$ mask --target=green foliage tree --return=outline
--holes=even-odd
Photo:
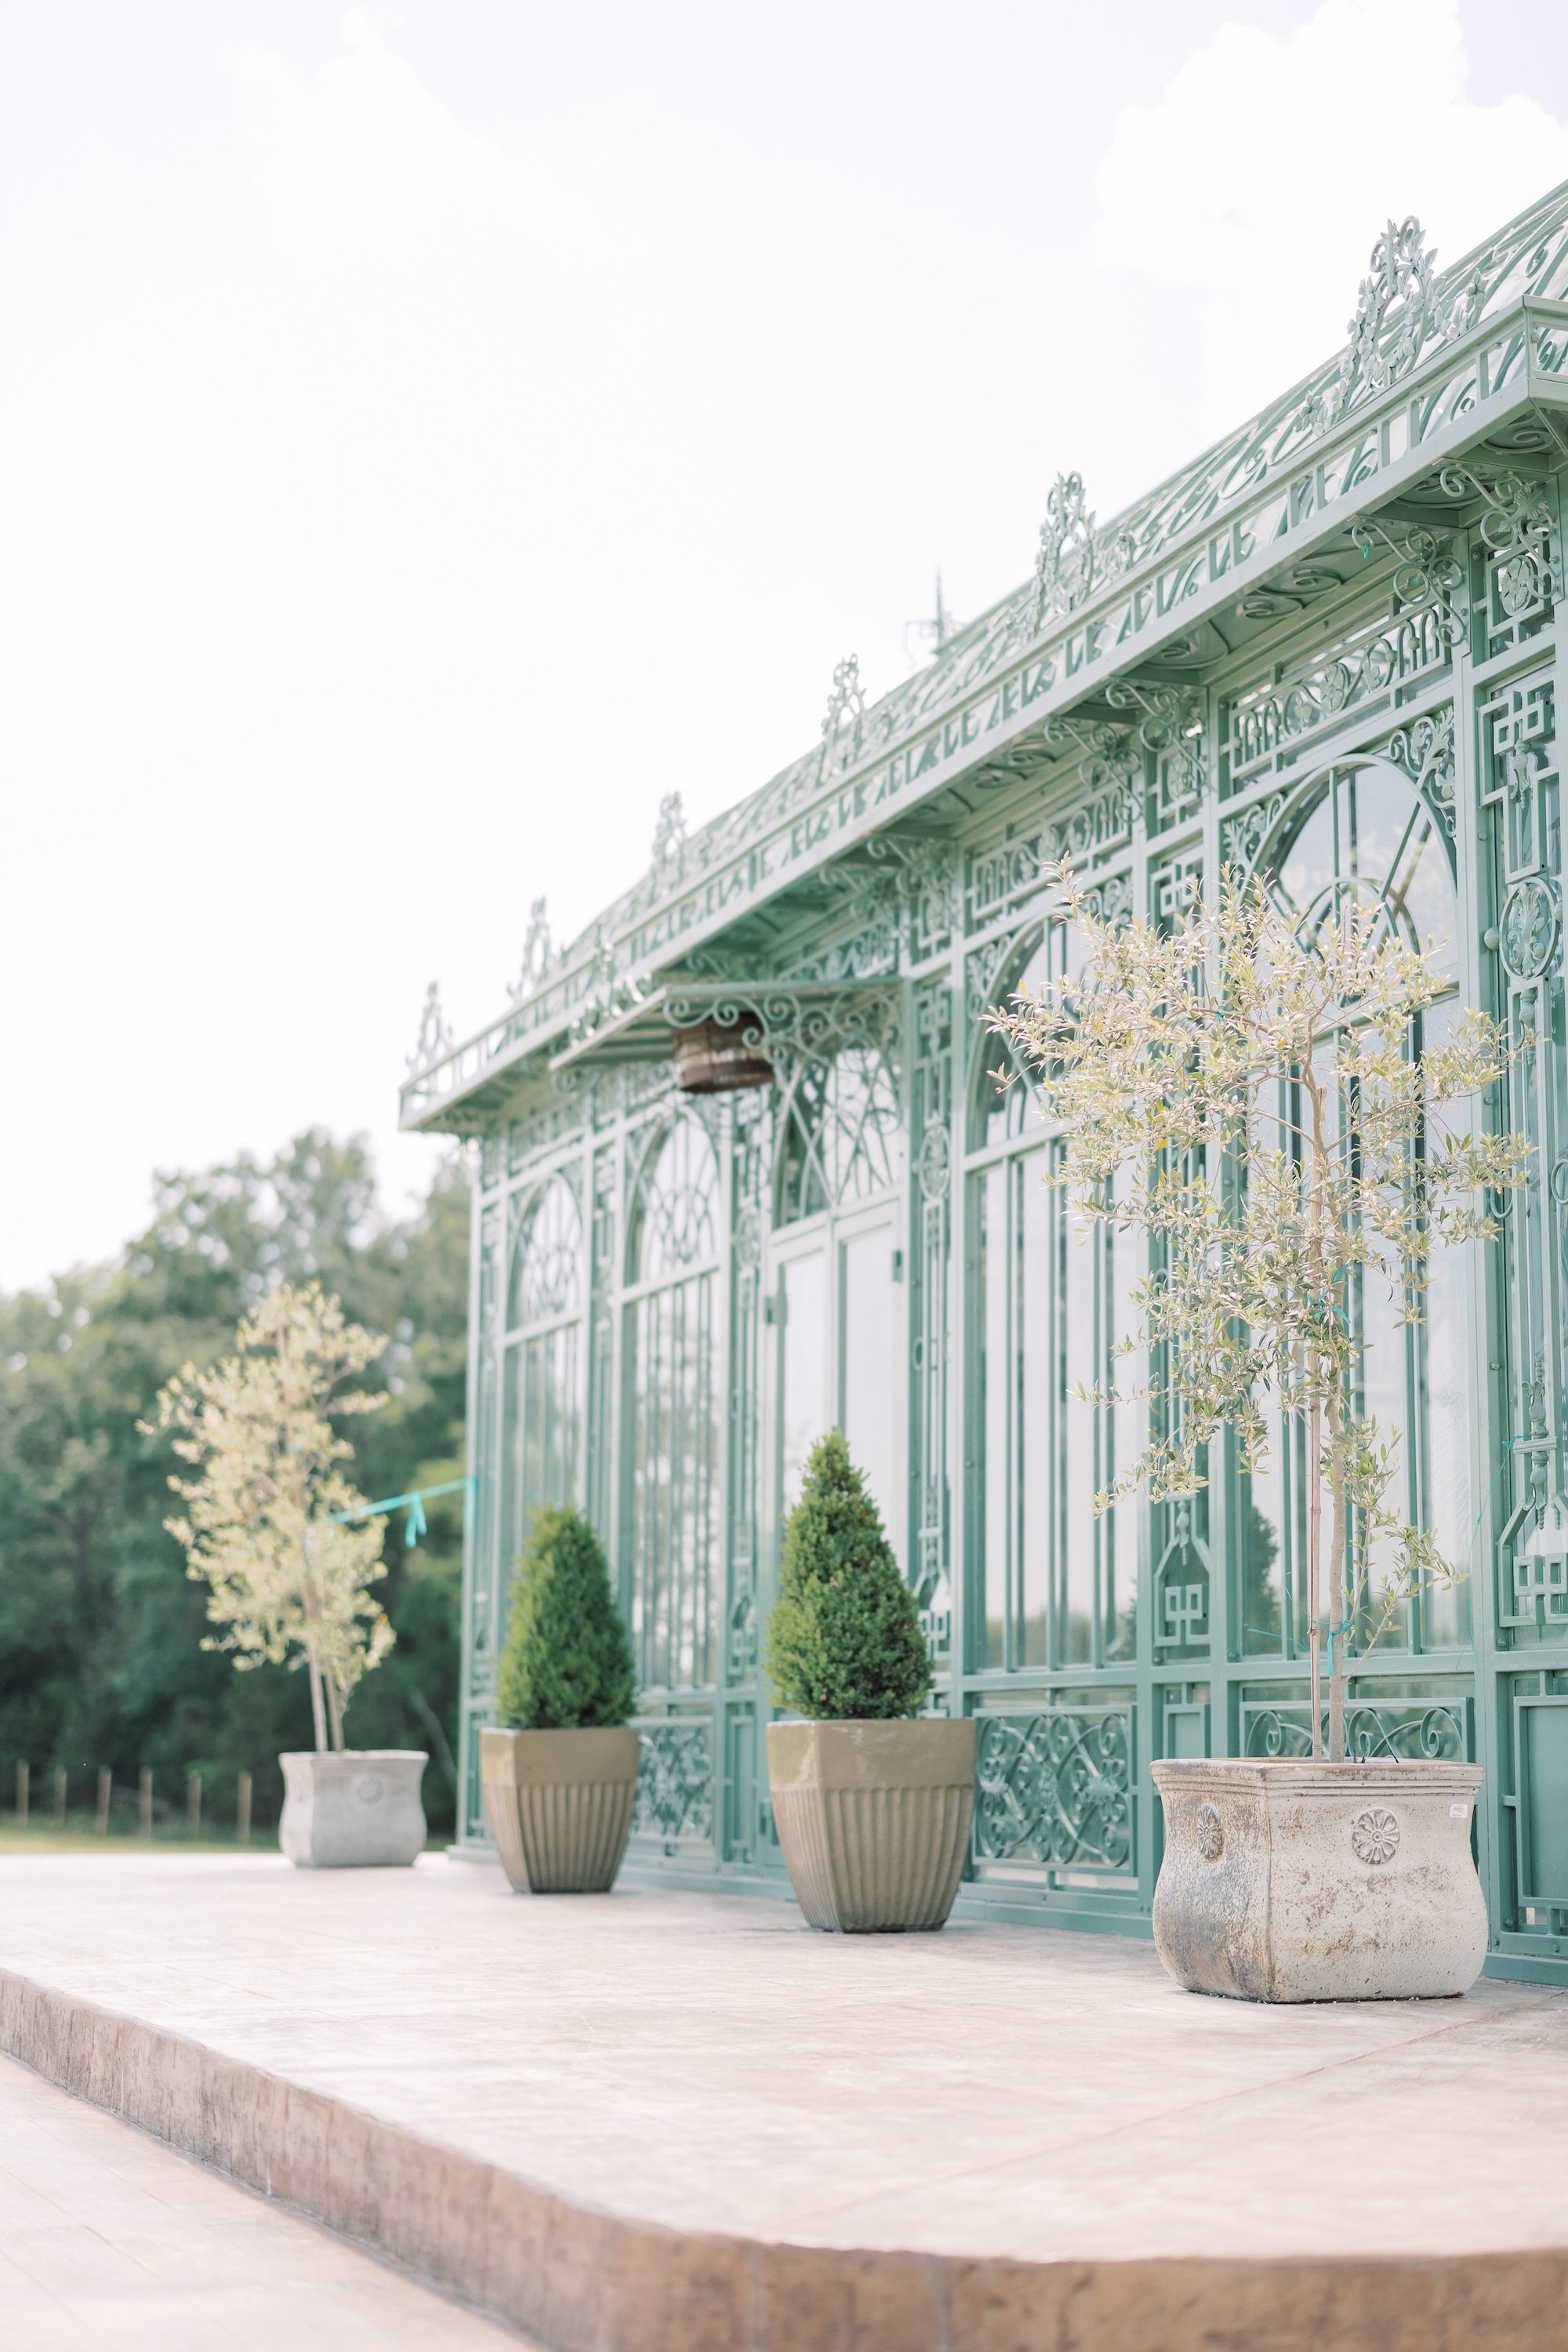
[[[877,1507],[837,1428],[816,1442],[808,1459],[800,1496],[786,1523],[778,1595],[769,1619],[766,1664],[776,1705],[808,1717],[834,1720],[900,1718],[916,1715],[931,1689],[931,1671],[914,1596],[899,1570]]]
[[[1035,1068],[1045,1118],[1061,1126],[1066,1150],[1050,1180],[1066,1185],[1080,1218],[1145,1236],[1150,1271],[1132,1298],[1141,1321],[1121,1352],[1152,1369],[1148,1388],[1087,1393],[1101,1406],[1147,1398],[1152,1406],[1149,1444],[1096,1501],[1097,1512],[1141,1486],[1158,1501],[1188,1496],[1205,1484],[1208,1445],[1228,1427],[1245,1470],[1261,1468],[1268,1453],[1267,1402],[1302,1430],[1308,1462],[1308,1583],[1314,1754],[1321,1754],[1321,1648],[1331,1635],[1328,1754],[1344,1758],[1348,1633],[1367,1620],[1374,1563],[1382,1563],[1384,1609],[1463,1571],[1397,1504],[1398,1438],[1362,1410],[1361,1303],[1370,1284],[1385,1284],[1404,1323],[1420,1320],[1433,1248],[1496,1235],[1485,1194],[1523,1182],[1529,1144],[1484,1129],[1475,1102],[1503,1074],[1507,1050],[1498,1024],[1479,1010],[1423,1030],[1418,1020],[1449,987],[1434,957],[1382,929],[1377,912],[1347,896],[1305,928],[1286,918],[1259,882],[1231,883],[1171,929],[1100,920],[1064,861],[1050,876],[1085,950],[1080,971],[995,1017],[994,1024]]]
[[[276,1753],[311,1744],[310,1709],[303,1678],[272,1665],[236,1677],[222,1656],[201,1649],[205,1610],[166,1530],[169,1443],[138,1432],[162,1384],[184,1363],[209,1364],[269,1287],[320,1278],[355,1320],[392,1335],[379,1366],[390,1401],[355,1432],[359,1478],[373,1496],[462,1475],[469,1192],[460,1159],[443,1162],[424,1202],[395,1220],[380,1213],[365,1145],[311,1129],[266,1161],[245,1156],[206,1171],[159,1175],[152,1221],[118,1258],[0,1299],[0,1773],[28,1758],[38,1789],[57,1765],[69,1772],[72,1804],[85,1801],[100,1765],[132,1790],[140,1765],[179,1803],[187,1769],[207,1775],[209,1817],[218,1817],[241,1769],[254,1773],[258,1819],[281,1801]],[[382,1594],[398,1644],[380,1672],[355,1688],[344,1720],[351,1745],[430,1748],[426,1805],[437,1830],[453,1821],[458,1780],[452,1751],[458,1691],[462,1496],[428,1505],[428,1533],[410,1550],[397,1517],[384,1534]]]
[[[569,1506],[536,1511],[527,1544],[516,1566],[508,1630],[498,1668],[498,1703],[501,1721],[513,1727],[540,1729],[611,1727],[626,1724],[636,1705],[637,1685],[628,1637],[614,1599],[606,1557],[589,1520]]]

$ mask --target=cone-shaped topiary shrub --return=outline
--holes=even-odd
[[[767,1669],[776,1704],[808,1717],[834,1720],[900,1718],[918,1713],[932,1678],[915,1599],[899,1570],[878,1510],[838,1430],[819,1439],[809,1456],[800,1498],[786,1523],[778,1596],[769,1621]]]
[[[517,1563],[509,1627],[499,1666],[498,1706],[501,1723],[512,1727],[540,1729],[616,1727],[627,1723],[636,1704],[636,1678],[627,1634],[614,1599],[605,1556],[591,1523],[571,1507],[537,1510],[524,1551]]]

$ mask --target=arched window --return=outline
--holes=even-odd
[[[1047,1181],[1060,1144],[1041,1121],[1038,1097],[1026,1066],[1000,1035],[981,1026],[975,1042],[970,1101],[969,1259],[973,1273],[971,1412],[975,1424],[970,1457],[983,1467],[972,1494],[973,1667],[1016,1668],[1119,1663],[1134,1654],[1137,1556],[1133,1514],[1117,1509],[1096,1520],[1091,1498],[1138,1446],[1131,1405],[1099,1412],[1078,1391],[1115,1386],[1114,1341],[1131,1323],[1131,1293],[1138,1267],[1132,1240],[1104,1225],[1084,1232],[1064,1192]],[[1082,942],[1063,920],[1048,919],[1011,941],[990,986],[990,1003],[1001,1007],[1079,969]]]
[[[784,1225],[879,1195],[895,1183],[900,1117],[897,1076],[889,1054],[876,1042],[844,1043],[831,1057],[803,1056],[785,1088],[781,1116],[775,1222]]]
[[[534,1509],[576,1498],[580,1470],[582,1400],[580,1391],[583,1225],[576,1193],[565,1174],[556,1174],[519,1204],[508,1283],[504,1402],[503,1568],[524,1545]]]
[[[644,1689],[687,1688],[712,1684],[718,1670],[718,1616],[722,1604],[718,1468],[720,1171],[714,1146],[699,1118],[689,1112],[648,1139],[635,1184],[628,1243],[627,1364],[628,1518],[632,1631]]]
[[[1436,950],[1441,969],[1456,970],[1457,909],[1451,860],[1446,836],[1427,803],[1398,770],[1385,761],[1373,761],[1335,771],[1309,793],[1265,867],[1274,896],[1309,938],[1352,899],[1373,908],[1388,932],[1418,948]]]
[[[1374,909],[1381,932],[1434,952],[1438,971],[1457,975],[1458,911],[1451,846],[1440,817],[1397,768],[1373,758],[1339,767],[1308,785],[1263,850],[1258,868],[1277,902],[1309,940],[1352,900]],[[1441,1246],[1433,1253],[1422,1323],[1413,1328],[1400,1322],[1400,1282],[1369,1270],[1350,1300],[1356,1328],[1361,1410],[1399,1442],[1398,1479],[1388,1497],[1403,1515],[1434,1532],[1443,1556],[1462,1567],[1470,1558],[1477,1505],[1471,1492],[1464,1253]],[[1308,1471],[1302,1433],[1279,1427],[1266,1466],[1241,1481],[1243,1648],[1255,1655],[1305,1643]],[[1463,1639],[1468,1601],[1464,1587],[1427,1593],[1384,1631],[1390,1643],[1439,1647]],[[1412,1025],[1411,1053],[1442,1036],[1461,1009],[1452,988]],[[1373,1559],[1374,1582],[1385,1564]]]

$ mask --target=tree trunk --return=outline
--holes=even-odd
[[[308,1654],[308,1671],[311,1700],[316,1752],[326,1753],[329,1746],[322,1693],[322,1678],[312,1647]]]
[[[1331,1761],[1345,1760],[1345,1709],[1347,1688],[1348,1627],[1345,1615],[1344,1561],[1346,1532],[1342,1459],[1339,1475],[1332,1486],[1332,1511],[1329,1568],[1330,1661],[1328,1756]],[[1338,1399],[1331,1399],[1329,1407],[1330,1443],[1334,1456],[1339,1457],[1343,1422]]]
[[[1309,1543],[1309,1633],[1311,1754],[1315,1761],[1323,1759],[1321,1686],[1321,1405],[1315,1396],[1308,1413]]]
[[[334,1752],[342,1752],[344,1746],[341,1697],[335,1683],[330,1676],[324,1676],[324,1681],[331,1722],[331,1745]]]

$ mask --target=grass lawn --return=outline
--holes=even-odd
[[[19,1823],[15,1813],[0,1814],[0,1854],[28,1854],[146,1852],[153,1848],[205,1853],[266,1852],[276,1850],[276,1832],[258,1824],[254,1828],[248,1848],[240,1847],[232,1834],[216,1833],[192,1839],[183,1822],[157,1826],[151,1840],[141,1836],[134,1826],[114,1819],[107,1834],[96,1831],[92,1811],[69,1813],[62,1826],[49,1814],[33,1814],[26,1824]]]

